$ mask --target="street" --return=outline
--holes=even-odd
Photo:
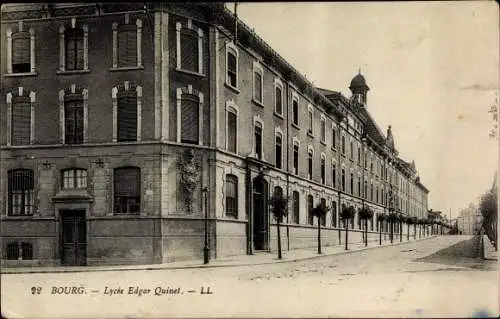
[[[469,236],[442,236],[426,240],[339,255],[329,256],[296,262],[262,265],[197,269],[161,270],[146,270],[37,274],[2,274],[2,311],[4,317],[51,317],[62,316],[74,318],[123,317],[271,317],[471,317],[483,315],[498,316],[498,261],[478,260],[474,239]]]

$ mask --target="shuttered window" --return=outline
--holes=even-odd
[[[18,169],[16,170],[12,170],[8,172],[8,198],[9,204],[8,215],[33,215],[33,199],[34,179],[32,170],[22,169]]]
[[[31,126],[31,104],[29,98],[18,97],[14,99],[12,104],[11,137],[11,141],[12,145],[26,145],[30,144]]]
[[[122,25],[118,31],[118,67],[130,67],[137,66],[137,27],[134,25]]]
[[[82,29],[72,28],[74,29],[67,29],[65,32],[65,46],[66,44],[65,56],[66,70],[83,70],[84,66],[84,33]]]
[[[30,33],[28,32],[18,32],[12,35],[12,73],[24,73],[31,72],[31,67],[30,60],[31,62]]]
[[[237,149],[237,116],[236,114],[232,112],[228,112],[228,151],[235,153],[236,153]]]
[[[120,92],[117,97],[117,139],[119,142],[126,141],[137,141],[137,95],[135,90],[130,90],[125,92]]]
[[[84,115],[83,100],[75,98],[73,99],[69,99],[65,100],[65,144],[79,144],[83,143],[83,129]],[[77,98],[81,98],[80,96]]]
[[[125,168],[118,168],[114,170],[114,202],[115,214],[138,214],[140,211],[140,169],[135,167],[127,167]]]
[[[188,94],[183,94],[181,101],[181,143],[199,144],[199,98],[196,96]]]
[[[254,99],[259,102],[262,102],[262,77],[260,73],[258,72],[254,72]]]
[[[238,214],[238,180],[236,176],[231,174],[226,176],[226,216],[233,217],[237,218]]]
[[[228,61],[227,62],[227,70],[228,84],[232,86],[233,87],[237,87],[237,60],[236,55],[231,52],[228,52],[227,57]]]
[[[295,224],[299,224],[300,220],[300,205],[299,192],[297,191],[293,191],[293,221]]]
[[[275,88],[275,109],[276,113],[281,115],[282,113],[282,92],[281,87],[277,86]]]
[[[187,29],[183,28],[185,29],[181,29],[180,35],[181,55],[181,67],[182,69],[198,73],[199,71],[199,57],[198,36],[193,30]]]

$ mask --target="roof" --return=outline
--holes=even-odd
[[[358,73],[351,81],[350,87],[349,87],[351,90],[357,88],[365,88],[369,90],[369,88],[366,83],[366,81],[364,77],[361,73]]]

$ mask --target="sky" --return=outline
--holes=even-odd
[[[492,186],[494,174],[498,167],[499,141],[488,136],[494,122],[488,111],[492,104],[498,105],[499,75],[499,8],[494,1],[462,1],[458,2],[377,2],[304,3],[298,2],[274,3],[238,3],[238,16],[287,61],[317,86],[342,92],[350,97],[349,84],[360,68],[370,88],[367,108],[383,132],[391,125],[399,156],[409,162],[414,160],[422,182],[429,190],[429,208],[442,211],[453,218],[470,203],[478,204],[478,197]],[[234,10],[234,3],[226,3],[229,9]]]

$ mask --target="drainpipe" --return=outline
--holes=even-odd
[[[287,80],[286,91],[286,127],[287,145],[286,150],[287,148],[286,155],[286,184],[287,194],[286,192],[287,200],[287,206],[289,206],[289,153],[290,149],[289,146],[290,142],[289,131],[289,103],[290,95],[289,97],[290,89],[290,84]],[[287,240],[287,250],[290,250],[290,246],[289,223],[289,213],[288,211],[287,218],[286,232]]]

